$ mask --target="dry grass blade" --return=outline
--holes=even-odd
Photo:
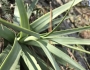
[[[50,1],[50,20],[49,27],[48,31],[51,32],[52,30],[52,6]]]

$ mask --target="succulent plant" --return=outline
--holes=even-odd
[[[90,54],[90,52],[86,51],[83,49],[81,49],[70,45],[78,44],[85,45],[90,45],[90,40],[88,39],[83,39],[72,37],[68,37],[64,35],[67,35],[73,33],[82,31],[88,29],[90,29],[90,26],[86,26],[86,27],[70,29],[57,31],[56,29],[62,22],[64,19],[65,21],[65,17],[63,18],[55,18],[59,15],[66,11],[72,6],[73,6],[82,1],[83,0],[73,0],[53,10],[52,11],[53,16],[51,17],[52,19],[52,27],[54,26],[53,30],[50,32],[46,32],[45,30],[49,28],[50,16],[50,12],[49,12],[42,16],[38,18],[34,21],[30,23],[29,20],[30,17],[36,4],[37,4],[38,0],[33,0],[33,1],[30,6],[26,9],[22,0],[17,0],[15,1],[15,5],[14,18],[13,23],[11,23],[5,20],[0,18],[0,24],[2,24],[3,26],[0,25],[0,36],[5,39],[6,43],[8,42],[8,45],[7,43],[6,47],[0,55],[0,70],[13,70],[20,69],[19,65],[21,64],[25,70],[47,70],[45,69],[54,70],[61,70],[61,68],[60,68],[62,65],[76,70],[84,70],[86,69],[79,64],[79,63],[74,60],[68,55],[58,47],[55,45],[58,45],[59,44],[72,49],[80,51],[86,53]],[[53,25],[56,25],[57,23],[57,26],[56,27]],[[68,63],[68,66],[67,65]]]

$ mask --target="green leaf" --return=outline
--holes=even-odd
[[[50,12],[46,14],[39,18],[31,24],[30,25],[34,31],[39,32],[39,30],[44,29],[42,28],[50,22]],[[52,19],[56,18],[56,17],[64,12],[70,8],[72,3],[73,3],[74,0],[73,0],[69,2],[53,10],[52,13],[53,16]],[[75,0],[74,4],[73,5],[73,6],[82,1],[82,0],[75,1],[77,0]]]
[[[37,55],[37,52],[36,54],[34,50],[30,50],[33,54],[31,55],[34,55],[35,59],[36,57],[37,62],[40,66],[42,70],[49,70],[47,69],[52,70],[53,70],[52,67],[51,67],[47,64],[48,63],[44,61],[41,57]],[[40,48],[39,47],[39,49],[40,49]],[[41,48],[41,50],[42,50],[42,49]],[[41,53],[42,53],[42,52],[41,51]]]
[[[79,44],[86,45],[90,45],[90,40],[88,39],[84,39],[72,37],[57,37],[49,39],[60,44]]]
[[[46,37],[55,37],[65,35],[74,33],[84,31],[82,30],[86,30],[90,29],[90,26],[86,26],[84,27],[76,28],[64,30],[58,31],[56,31],[52,33],[48,36]]]
[[[57,37],[55,38],[49,39],[51,40],[57,43],[57,44],[61,44],[69,48],[80,51],[86,53],[90,54],[90,52],[88,51],[83,50],[77,47],[71,46],[66,44],[77,44],[86,45],[90,45],[90,41],[89,43],[90,40],[88,39],[83,39],[72,37]]]
[[[41,70],[41,69],[37,63],[36,59],[34,58],[30,51],[27,47],[28,46],[22,45],[22,51],[23,49],[22,57],[29,70]]]
[[[27,37],[26,37],[24,41],[27,42],[25,41],[35,40],[39,39],[33,36],[29,36]]]
[[[21,53],[21,47],[17,41],[16,38],[14,42],[14,43],[10,51],[8,52],[10,53],[6,53],[7,55],[7,56],[2,63],[0,67],[0,70],[14,70],[16,67],[18,63]]]
[[[71,67],[75,69],[76,70],[86,70],[80,65],[78,65],[80,64],[76,62],[72,59],[66,54],[54,46],[50,44],[49,43],[47,47],[49,51],[59,58],[65,61],[67,65],[68,62],[69,66],[70,67]]]
[[[47,57],[51,63],[55,70],[61,70],[56,61],[55,60],[55,59],[46,47],[46,46],[39,42],[40,41],[35,41],[38,43],[45,53]]]
[[[39,34],[27,29],[13,24],[4,20],[0,18],[0,20],[1,24],[2,24],[15,30],[20,31],[21,31],[28,34],[39,38],[41,36]]]
[[[58,18],[53,20],[52,21],[52,26],[54,26],[59,23],[60,23],[63,18]],[[41,32],[49,28],[49,23],[47,24],[43,27],[44,28],[38,31]],[[67,16],[64,20],[68,19],[70,17]]]
[[[11,45],[8,45],[2,52],[0,55],[0,67],[1,65],[7,56],[11,49],[12,48]]]
[[[60,61],[58,62],[64,65],[66,65],[68,63],[70,68],[74,68],[76,70],[85,70],[80,64],[76,62],[72,59],[66,54],[59,49],[54,46],[50,44],[47,45],[46,43],[48,42],[44,42],[44,39],[43,41],[41,40],[42,41],[44,46],[46,46],[49,51],[56,56],[54,56],[56,60],[57,59]],[[40,48],[40,45],[35,43],[33,40],[32,42],[28,42],[27,44],[31,44]]]
[[[18,62],[18,63],[15,70],[20,70],[20,62]]]
[[[62,45],[63,45],[69,48],[80,51],[85,53],[90,54],[90,52],[88,51],[86,51],[77,47],[72,46],[65,44],[62,43]]]
[[[52,70],[53,70],[50,66],[46,65],[48,64],[44,62],[41,58],[37,57],[38,61],[37,61],[39,65],[40,65],[42,70],[49,70],[47,69]]]
[[[17,5],[15,5],[14,14],[13,20],[13,24],[18,25],[19,27],[20,23],[20,16]]]
[[[20,22],[20,26],[27,29],[30,29],[29,25],[29,21],[27,16],[26,11],[24,7],[24,5],[22,1],[23,0],[15,0],[19,11],[21,21]],[[22,32],[20,34],[20,38],[28,36],[27,35],[27,34]]]
[[[20,25],[20,15],[18,9],[19,8],[15,5],[14,13],[14,17],[13,21],[16,25]],[[32,5],[29,5],[27,9],[27,13],[28,19],[29,19],[33,11],[33,10],[35,7],[38,1],[39,0],[35,0],[30,4]]]
[[[2,37],[11,43],[12,43],[15,37],[15,35],[13,31],[12,31],[8,28],[4,26],[1,26],[0,24],[0,37]]]

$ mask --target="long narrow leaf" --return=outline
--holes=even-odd
[[[46,62],[39,56],[32,50],[30,50],[33,54],[37,61],[37,62],[40,66],[42,70],[49,70],[47,69],[52,70],[54,69],[46,64],[48,63]],[[40,48],[39,47],[39,49],[40,49]],[[41,50],[42,50],[42,49],[41,48]],[[42,52],[41,51],[41,53],[42,53]]]
[[[12,31],[8,28],[4,26],[1,26],[0,24],[0,37],[2,37],[11,43],[13,42],[15,35],[13,31]]]
[[[56,44],[61,44],[69,48],[80,51],[86,53],[90,54],[90,52],[88,51],[86,51],[77,47],[71,46],[66,44],[77,44],[86,45],[90,45],[90,41],[89,43],[90,40],[88,39],[83,39],[71,37],[60,37],[62,38],[57,38],[51,39],[49,39],[58,43]]]
[[[53,20],[52,21],[52,26],[54,26],[59,23],[60,23],[63,18],[58,18]],[[41,32],[49,28],[49,24],[46,24],[42,29],[37,32]],[[70,17],[67,16],[64,20],[68,19]]]
[[[17,5],[16,4],[14,11],[13,23],[14,24],[19,26],[20,24],[20,16]]]
[[[13,24],[4,20],[0,18],[0,20],[1,24],[2,24],[15,30],[20,31],[21,31],[30,35],[32,35],[36,37],[40,37],[39,34],[32,31],[25,28],[23,28],[19,26]]]
[[[62,64],[66,65],[68,62],[70,68],[74,68],[76,70],[85,70],[83,67],[73,60],[66,54],[59,49],[54,46],[50,44],[47,45],[47,47],[45,41],[44,43],[43,41],[43,45],[46,46],[50,52],[56,56],[57,56],[56,59],[61,60],[61,64]],[[40,45],[35,43],[33,40],[31,43],[29,42],[26,44],[31,44],[40,48]],[[57,57],[58,57],[58,58],[57,59]],[[63,64],[63,62],[64,62],[64,63]],[[65,63],[66,63],[66,64],[65,64]]]
[[[22,51],[23,49],[22,57],[25,62],[25,63],[27,66],[29,70],[41,70],[41,69],[37,63],[36,59],[33,57],[33,54],[32,56],[30,51],[26,46],[22,45]]]
[[[16,0],[16,3],[19,10],[20,17],[21,21],[20,22],[20,26],[27,29],[30,29],[29,22],[26,12],[25,7],[24,9],[24,5],[22,1],[23,0]],[[27,34],[22,32],[21,31],[20,36],[21,38],[27,36]]]
[[[59,58],[65,61],[67,62],[65,63],[67,63],[74,67],[75,70],[85,70],[83,67],[73,60],[66,54],[54,46],[50,44],[49,43],[47,47],[49,51]]]
[[[41,47],[45,53],[47,57],[51,63],[55,70],[61,70],[54,58],[51,54],[46,47],[47,46],[45,46],[41,43],[37,41],[37,42]]]
[[[18,11],[18,7],[15,5],[14,13],[14,17],[13,21],[16,25],[20,25],[20,15]],[[30,4],[32,5],[29,5],[27,9],[27,13],[28,19],[29,19],[33,11],[33,10],[35,7],[38,1],[39,0],[35,0]]]
[[[20,57],[21,51],[21,47],[18,43],[16,39],[15,38],[14,44],[9,52],[7,56],[4,60],[0,67],[0,70],[14,70],[16,67],[18,63]]]
[[[55,37],[57,38],[53,38],[49,39],[53,41],[61,44],[61,43],[64,44],[77,44],[86,45],[90,45],[90,40],[88,39],[84,39],[72,37]]]
[[[36,32],[40,32],[38,31],[40,30],[46,25],[50,22],[50,12],[46,14],[41,17],[32,23],[31,26]],[[57,8],[53,10],[53,15],[52,19],[56,18],[57,16],[69,9],[74,0],[73,0],[69,2],[68,3]],[[73,5],[73,6],[82,1],[83,0],[75,0],[74,4]]]
[[[3,51],[0,55],[0,67],[1,65],[7,56],[9,52],[11,49],[11,45],[8,45]]]
[[[84,52],[85,53],[90,54],[90,52],[88,51],[86,51],[77,47],[72,46],[65,44],[61,44],[69,48],[80,51],[80,52]]]
[[[37,45],[42,48],[45,53],[47,57],[51,63],[55,70],[60,70],[60,68],[55,60],[55,59],[51,54],[46,47],[47,45],[42,44],[40,40],[40,42],[38,41],[33,40],[35,41],[31,44],[36,46],[37,46]],[[27,43],[30,44],[30,43],[31,42]],[[36,42],[36,43],[35,44],[35,42]]]
[[[50,67],[46,65],[48,64],[44,62],[41,58],[37,56],[38,61],[37,61],[39,65],[40,65],[42,70],[49,70],[47,69],[52,70],[54,70]]]
[[[74,33],[84,31],[82,30],[86,30],[90,29],[90,26],[86,26],[84,27],[76,28],[64,30],[58,31],[53,32],[53,33],[46,37],[55,37],[65,35]]]

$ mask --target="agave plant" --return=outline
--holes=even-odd
[[[56,29],[54,29],[50,32],[46,33],[44,33],[45,30],[49,28],[50,16],[50,12],[44,15],[37,19],[33,22],[29,24],[29,19],[33,10],[34,9],[36,4],[37,4],[38,0],[33,0],[32,4],[29,6],[27,12],[24,5],[24,4],[22,0],[16,0],[15,3],[16,4],[14,18],[17,20],[14,20],[14,23],[11,23],[7,21],[0,18],[0,24],[3,24],[1,25],[0,26],[0,36],[6,40],[6,42],[10,42],[9,43],[0,55],[0,70],[12,70],[21,69],[18,66],[21,64],[25,70],[47,70],[45,69],[54,70],[61,70],[60,65],[66,66],[67,62],[69,66],[69,68],[73,68],[75,70],[85,70],[85,68],[83,67],[78,63],[72,59],[63,51],[59,48],[54,46],[58,44],[63,45],[66,47],[72,48],[72,49],[76,50],[90,54],[90,52],[83,50],[79,48],[73,47],[70,45],[78,44],[82,45],[82,44],[86,45],[90,45],[90,40],[86,39],[82,39],[73,37],[65,37],[64,35],[70,34],[72,33],[79,32],[83,30],[90,29],[90,26],[79,28],[70,29],[66,30],[56,31]],[[73,0],[57,8],[52,11],[53,16],[52,17],[53,21],[52,25],[54,26],[56,23],[58,26],[58,23],[63,21],[63,18],[56,18],[57,16],[61,14],[67,10],[71,7],[71,5],[73,6],[77,4],[83,0],[81,0]],[[21,25],[16,25],[16,23],[20,24]],[[45,60],[48,60],[48,62],[45,62]],[[72,2],[74,1],[74,3]]]

